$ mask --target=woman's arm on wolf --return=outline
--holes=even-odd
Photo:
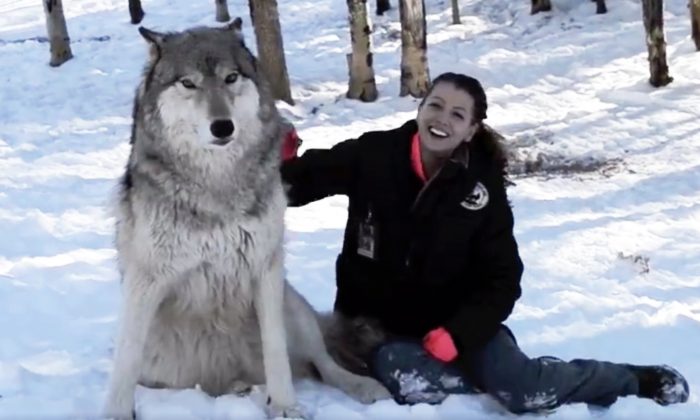
[[[288,185],[287,193],[290,206],[300,206],[330,196],[339,194],[348,195],[355,182],[359,144],[359,139],[350,139],[337,144],[330,149],[309,149],[301,156],[284,161],[281,170],[283,182]]]

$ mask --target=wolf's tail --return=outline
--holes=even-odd
[[[375,349],[387,339],[387,334],[377,321],[367,318],[348,318],[338,313],[332,313],[318,314],[318,319],[327,349],[332,358],[342,367],[358,375],[370,376],[369,361]]]

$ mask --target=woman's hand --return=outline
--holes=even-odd
[[[445,328],[440,327],[429,332],[423,339],[423,347],[427,352],[437,359],[447,363],[452,361],[457,357],[458,353],[455,345],[449,332]]]
[[[301,140],[298,136],[294,127],[290,127],[292,128],[286,132],[283,139],[282,150],[282,160],[286,161],[297,157],[297,153],[298,149],[301,144]]]

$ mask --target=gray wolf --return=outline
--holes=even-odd
[[[240,19],[224,28],[194,28],[183,32],[163,34],[139,28],[151,51],[134,103],[131,150],[116,202],[116,244],[123,296],[120,323],[105,410],[107,417],[132,418],[135,386],[183,388],[197,386],[212,395],[246,391],[251,385],[266,383],[268,414],[299,417],[292,378],[316,377],[365,403],[389,396],[388,391],[374,379],[352,373],[337,363],[326,347],[319,321],[332,331],[327,340],[342,348],[342,339],[330,318],[322,318],[284,278],[283,240],[286,200],[279,172],[280,154],[279,116],[269,89],[240,33]]]

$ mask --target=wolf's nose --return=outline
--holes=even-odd
[[[213,136],[217,138],[223,138],[228,137],[232,134],[234,130],[234,126],[232,120],[216,120],[210,124],[210,130]]]

